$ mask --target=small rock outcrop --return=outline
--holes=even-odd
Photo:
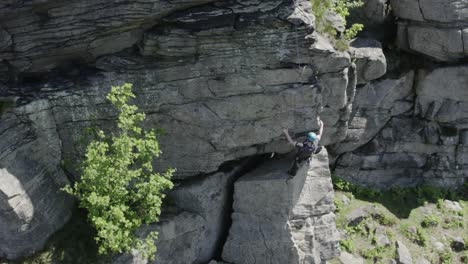
[[[362,257],[358,256],[356,256],[345,251],[343,251],[339,257],[338,261],[339,260],[341,264],[364,264],[364,260]]]
[[[411,264],[413,263],[412,258],[410,252],[406,246],[400,241],[396,241],[396,259],[398,264]]]
[[[292,179],[286,172],[291,161],[289,158],[268,161],[258,168],[240,178],[235,184],[234,203],[232,217],[232,225],[229,231],[229,235],[223,249],[222,259],[230,263],[267,263],[271,264],[302,263],[319,263],[339,255],[338,242],[339,238],[334,223],[333,191],[328,164],[327,152],[324,150],[314,157],[310,164],[304,164]]]

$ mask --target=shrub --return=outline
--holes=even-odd
[[[352,240],[350,239],[344,239],[340,241],[340,247],[341,249],[350,253],[353,253],[354,251],[354,244]]]
[[[373,248],[368,250],[363,250],[362,249],[361,254],[364,258],[372,260],[375,262],[383,258],[383,255],[386,249],[384,249],[386,248],[381,246],[377,246]]]
[[[317,31],[323,34],[330,36],[335,42],[335,47],[339,50],[343,51],[349,48],[349,41],[353,39],[364,27],[362,24],[352,24],[349,28],[345,30],[343,36],[338,36],[336,31],[331,24],[326,18],[325,15],[328,10],[334,12],[342,17],[346,27],[346,19],[349,15],[349,9],[360,7],[364,3],[360,0],[311,0],[312,9],[316,18],[316,23]]]
[[[414,238],[414,242],[423,247],[425,247],[427,244],[428,239],[427,236],[426,232],[422,229],[418,227],[416,230],[416,236]]]
[[[173,185],[170,178],[174,171],[171,169],[162,174],[154,172],[152,164],[154,158],[161,154],[155,131],[142,129],[140,124],[145,118],[144,113],[139,113],[137,106],[127,104],[128,100],[135,97],[131,90],[132,84],[125,84],[121,86],[113,87],[107,98],[119,112],[117,124],[118,128],[116,134],[108,135],[101,130],[97,130],[97,137],[87,146],[85,158],[81,165],[82,169],[81,179],[73,187],[67,186],[64,190],[78,198],[80,207],[87,209],[88,213],[87,217],[97,232],[95,239],[98,245],[100,254],[129,252],[133,249],[139,250],[143,257],[151,259],[156,251],[154,241],[157,237],[157,232],[151,232],[144,238],[137,238],[135,232],[140,226],[158,221],[165,190],[171,189]]]
[[[382,225],[388,226],[392,226],[396,224],[397,223],[397,219],[396,218],[385,213],[379,210],[376,213],[372,214],[372,217],[376,220]]]
[[[422,221],[421,224],[421,226],[426,228],[430,227],[434,227],[438,225],[440,221],[440,220],[437,216],[433,215],[426,215]]]
[[[411,232],[407,229],[404,230],[404,233],[408,239],[410,239],[412,242],[424,247],[427,245],[428,238],[426,233],[422,228],[418,227],[417,227],[415,232]]]
[[[453,262],[453,256],[451,252],[452,251],[446,250],[439,254],[439,260],[441,264],[452,264]]]

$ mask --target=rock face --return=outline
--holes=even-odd
[[[46,101],[37,101],[26,106],[17,108],[13,111],[7,111],[2,117],[0,133],[1,137],[0,146],[0,258],[15,258],[33,253],[44,245],[49,236],[67,222],[71,214],[72,200],[60,190],[68,181],[60,167],[61,155],[60,150],[61,146],[50,108]]]
[[[423,70],[418,71],[418,82],[416,87],[412,90],[404,84],[409,75],[393,83],[400,83],[395,91],[394,96],[383,96],[388,100],[388,105],[381,116],[386,118],[375,119],[379,116],[371,112],[368,118],[365,117],[359,121],[361,129],[356,130],[357,135],[350,138],[347,144],[337,146],[338,151],[348,151],[356,146],[360,146],[360,140],[366,138],[370,139],[366,144],[352,152],[348,152],[342,155],[336,163],[335,175],[363,184],[381,187],[389,187],[394,185],[407,186],[412,186],[425,183],[440,186],[455,187],[463,183],[466,172],[466,164],[464,160],[466,148],[464,138],[466,126],[464,115],[466,104],[466,98],[465,91],[460,87],[466,87],[467,81],[468,67],[442,67],[431,72]],[[364,100],[366,102],[378,102],[378,96]],[[376,124],[381,124],[373,129],[366,128]],[[358,90],[356,102],[359,102],[360,95]],[[414,107],[410,102],[414,96]],[[365,134],[374,131],[379,133]],[[354,106],[359,109],[359,103]],[[393,90],[385,89],[389,93]]]
[[[396,16],[400,18],[398,25],[398,43],[401,48],[423,54],[437,60],[447,62],[456,61],[465,57],[468,55],[468,42],[466,42],[468,31],[468,11],[468,2],[461,0],[438,1],[434,0],[427,1],[425,0],[391,0],[391,5]]]
[[[327,106],[322,115],[328,131],[322,142],[337,142],[346,135],[350,98],[348,80],[350,61],[348,54],[321,50],[317,45],[324,41],[313,34],[308,20],[301,20],[298,14],[306,12],[299,7],[295,9],[288,5],[281,5],[282,1],[274,1],[251,8],[241,5],[228,6],[224,4],[214,7],[210,5],[175,13],[164,19],[168,23],[175,23],[172,27],[156,26],[142,34],[138,51],[130,50],[99,58],[94,65],[101,72],[80,77],[78,80],[58,81],[54,79],[34,87],[41,93],[50,92],[47,98],[52,106],[59,133],[62,139],[64,158],[73,159],[81,152],[79,147],[84,127],[97,123],[107,127],[116,114],[111,110],[104,97],[111,85],[130,82],[135,84],[135,92],[140,95],[137,102],[148,115],[147,127],[162,127],[167,133],[161,139],[164,151],[160,167],[176,167],[180,178],[216,171],[220,164],[228,160],[273,151],[284,151],[284,142],[281,137],[281,127],[289,127],[292,131],[303,132],[318,128],[316,119],[323,106]],[[21,89],[13,85],[9,92],[14,92]],[[262,11],[262,16],[251,15]],[[235,20],[232,12],[238,14]]]
[[[0,96],[18,96],[18,106],[12,110],[30,106],[30,112],[48,114],[47,132],[36,140],[30,129],[20,129],[27,124],[14,116],[4,115],[0,118],[0,131],[7,131],[0,141],[7,146],[13,142],[22,146],[21,155],[2,157],[2,168],[17,167],[20,172],[7,171],[17,179],[22,174],[39,181],[33,186],[40,191],[54,193],[46,199],[29,195],[31,202],[27,204],[28,185],[25,179],[23,190],[13,183],[3,186],[0,204],[9,210],[8,216],[12,229],[2,228],[6,238],[14,237],[28,249],[1,245],[0,252],[10,259],[26,255],[42,247],[44,241],[29,244],[16,228],[33,219],[31,204],[43,203],[43,221],[52,226],[42,230],[44,239],[65,222],[69,213],[69,201],[58,191],[62,185],[51,182],[67,182],[58,166],[60,160],[75,161],[84,153],[83,132],[86,127],[98,125],[112,132],[116,113],[104,98],[111,86],[128,82],[133,83],[138,97],[135,102],[147,115],[146,128],[163,128],[166,133],[159,139],[164,153],[155,168],[177,167],[176,179],[187,180],[172,197],[184,206],[162,226],[161,238],[168,243],[161,246],[167,254],[189,247],[180,256],[183,263],[206,263],[214,256],[219,238],[222,209],[216,201],[210,201],[211,212],[198,199],[217,190],[217,186],[225,186],[227,177],[204,189],[194,184],[191,178],[216,172],[224,162],[264,153],[288,151],[280,129],[285,126],[298,134],[318,128],[317,118],[320,114],[327,126],[323,144],[337,142],[345,137],[354,88],[353,75],[349,54],[335,51],[329,42],[314,31],[314,21],[308,1],[214,1],[208,0],[176,1],[147,0],[138,2],[118,1],[23,1],[11,0],[0,4]],[[70,178],[75,181],[79,176],[72,166],[64,164]],[[20,197],[24,198],[20,208],[8,203]],[[41,151],[41,155],[24,156]],[[46,104],[47,111],[37,105]],[[9,129],[17,122],[17,130]],[[19,215],[15,221],[9,215]]]
[[[334,218],[333,191],[328,166],[327,151],[323,151],[316,155],[310,164],[306,164],[300,168],[295,177],[291,178],[286,172],[291,159],[271,160],[253,171],[240,178],[235,184],[234,203],[232,217],[232,225],[230,229],[228,239],[224,245],[222,259],[230,263],[319,263],[339,255],[338,244],[339,237],[334,225]]]
[[[112,86],[131,81],[138,97],[135,102],[147,115],[146,128],[163,128],[166,133],[159,139],[164,153],[154,166],[162,170],[175,166],[180,184],[170,195],[176,209],[165,214],[161,223],[141,229],[142,234],[151,230],[160,230],[159,257],[155,263],[207,263],[213,259],[236,263],[317,263],[338,255],[328,163],[325,152],[294,178],[286,181],[287,159],[275,159],[236,181],[239,171],[226,172],[225,165],[237,160],[273,152],[285,153],[289,150],[280,130],[287,126],[298,138],[305,132],[318,129],[317,116],[325,122],[325,129],[321,144],[329,146],[335,175],[361,184],[381,187],[417,185],[423,183],[454,187],[465,181],[468,174],[467,67],[463,63],[468,51],[467,1],[407,0],[389,1],[366,0],[361,15],[370,24],[391,23],[390,8],[398,19],[398,43],[401,48],[445,64],[418,65],[417,69],[402,70],[399,75],[388,74],[385,53],[390,48],[371,39],[355,39],[349,52],[337,52],[331,43],[316,31],[309,1],[206,0],[178,1],[148,0],[139,1],[71,0],[7,0],[0,3],[0,258],[13,259],[31,254],[41,249],[47,238],[64,224],[70,216],[72,200],[58,190],[65,184],[78,178],[77,172],[63,161],[77,161],[86,147],[82,142],[84,128],[97,125],[111,132],[116,114],[104,97]],[[115,263],[144,263],[136,254],[115,257]],[[344,30],[344,22],[329,11],[326,15],[338,32]],[[226,230],[230,224],[232,189],[236,180],[231,229]]]
[[[158,249],[157,257],[155,261],[150,263],[161,264],[202,263],[207,263],[217,254],[225,232],[225,224],[228,212],[230,208],[230,190],[233,179],[242,169],[245,164],[225,173],[221,172],[210,175],[200,179],[192,179],[189,184],[187,182],[177,186],[174,190],[170,192],[168,198],[172,206],[163,215],[162,219],[158,224],[146,227],[141,230],[141,234],[143,235],[155,230],[160,234],[156,245]],[[141,258],[136,251],[134,255],[121,255],[112,262],[114,264],[142,264],[149,263]]]

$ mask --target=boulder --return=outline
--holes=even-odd
[[[463,209],[460,203],[456,201],[444,200],[444,207],[449,210],[456,212],[459,212],[463,210]]]
[[[69,183],[60,166],[61,158],[61,145],[48,100],[41,100],[6,111],[1,117],[0,124],[1,141],[0,146],[0,258],[13,259],[23,256],[28,256],[42,249],[49,237],[66,223],[71,215],[72,198],[59,189]]]
[[[451,237],[450,240],[450,247],[456,252],[460,252],[466,249],[466,245],[464,239],[461,237]]]
[[[385,56],[383,53],[381,45],[377,40],[369,39],[357,38],[350,43],[350,53],[352,57],[356,59],[357,79],[357,84],[364,84],[370,81],[378,78],[384,75],[386,72],[387,65]]]
[[[431,264],[431,262],[430,262],[426,259],[424,257],[420,257],[416,259],[415,264]]]
[[[410,253],[407,247],[400,241],[396,241],[396,259],[398,264],[412,264],[412,258]]]
[[[387,235],[385,228],[382,226],[378,226],[375,230],[375,242],[377,246],[382,247],[388,246],[392,243],[391,242]]]
[[[345,216],[349,226],[355,226],[359,224],[368,217],[369,217],[369,213],[367,209],[368,208],[357,208]]]
[[[341,264],[364,264],[364,260],[362,257],[358,256],[356,256],[347,252],[343,251],[339,257],[338,261],[339,260]]]
[[[235,186],[233,212],[231,217],[232,223],[227,240],[223,247],[222,259],[230,263],[283,263],[320,263],[339,255],[338,242],[339,238],[334,222],[333,189],[331,183],[327,154],[324,149],[320,154],[314,156],[310,164],[304,163],[292,179],[286,172],[292,159],[287,157],[277,160],[271,160],[236,181]]]

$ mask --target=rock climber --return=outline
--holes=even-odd
[[[296,173],[300,165],[304,161],[309,161],[313,154],[318,154],[321,150],[323,146],[319,146],[319,142],[323,131],[323,122],[319,119],[319,124],[320,126],[318,134],[311,132],[308,133],[306,139],[302,143],[292,140],[288,132],[288,128],[283,128],[283,132],[285,135],[289,143],[297,148],[297,152],[295,156],[294,160],[288,172],[290,175],[294,176]]]

